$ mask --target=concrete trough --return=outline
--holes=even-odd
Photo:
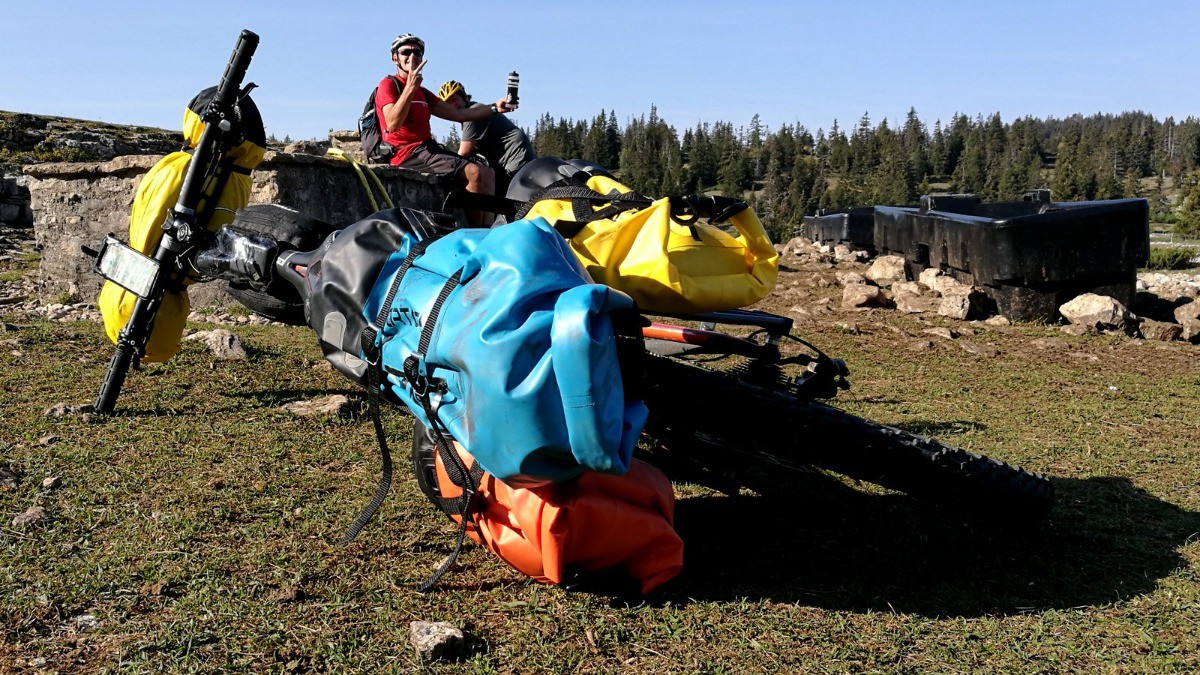
[[[1135,296],[1136,270],[1147,262],[1149,254],[1149,204],[1144,198],[1082,202],[1051,202],[1048,189],[1027,193],[1022,201],[983,203],[973,195],[931,195],[922,197],[920,207],[874,207],[873,245],[879,252],[904,256],[909,277],[915,279],[923,269],[933,267],[984,290],[1000,314],[1020,321],[1057,321],[1059,305],[1080,294],[1090,292],[1111,296],[1130,307]]]

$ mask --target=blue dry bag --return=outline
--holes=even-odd
[[[611,311],[632,309],[633,301],[620,291],[592,283],[561,235],[539,217],[488,230],[464,229],[424,241],[409,233],[386,261],[361,314],[369,326],[385,311],[382,329],[362,353],[369,362],[376,348],[385,377],[382,387],[400,399],[427,425],[438,423],[472,455],[483,469],[512,486],[529,486],[572,478],[585,469],[621,475],[629,468],[633,448],[647,415],[641,400],[626,401],[619,365]]]

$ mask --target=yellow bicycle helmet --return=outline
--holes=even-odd
[[[448,102],[452,96],[459,93],[463,93],[465,97],[464,87],[458,81],[450,80],[442,84],[438,92],[438,96],[443,102]]]

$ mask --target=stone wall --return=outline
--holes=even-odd
[[[157,156],[127,156],[100,163],[51,163],[26,166],[36,241],[42,252],[39,274],[39,297],[47,302],[67,292],[81,301],[95,301],[102,281],[91,269],[91,260],[80,251],[83,244],[95,248],[108,232],[127,239],[128,220],[136,188],[142,177],[161,158]],[[249,203],[280,203],[337,226],[355,222],[373,211],[356,173],[348,163],[316,156],[269,152],[253,175],[254,186]],[[403,169],[373,166],[395,204],[424,209],[439,209],[444,198],[445,190],[436,177]],[[194,285],[190,292],[193,307],[222,307],[236,302],[223,292],[220,282]]]
[[[30,206],[30,193],[28,187],[29,177],[5,173],[0,175],[0,225],[19,228],[26,228],[32,226],[32,212]]]

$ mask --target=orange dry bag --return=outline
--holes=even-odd
[[[542,583],[561,584],[575,572],[604,574],[619,571],[638,583],[643,595],[675,577],[682,570],[683,542],[673,528],[674,498],[671,483],[661,471],[635,458],[628,472],[620,476],[587,471],[572,480],[530,488],[513,488],[482,471],[466,533],[520,572]],[[462,516],[446,505],[461,496],[462,491],[449,476],[428,429],[419,423],[414,431],[414,461],[423,490],[459,524]],[[474,458],[455,442],[454,447],[466,468],[475,467]],[[472,473],[478,477],[482,470],[476,469]]]

